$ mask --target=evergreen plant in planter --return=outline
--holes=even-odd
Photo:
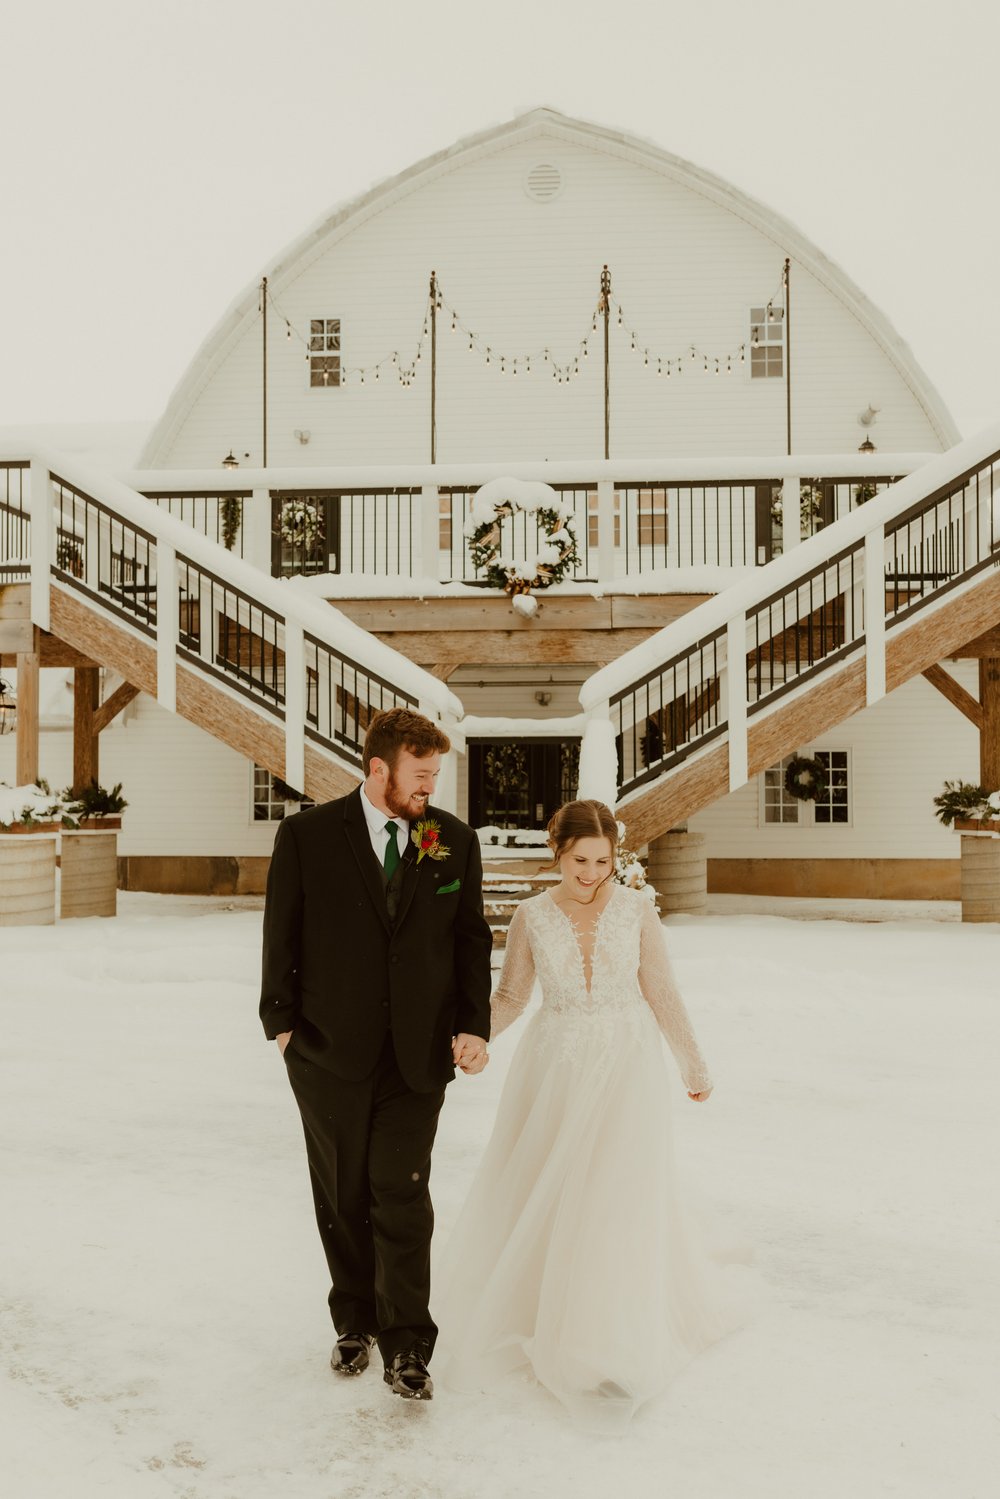
[[[36,784],[11,787],[0,781],[0,835],[19,834],[58,833],[64,828],[75,829],[79,824],[73,806],[63,797],[53,795],[46,780],[41,780]]]
[[[945,826],[953,826],[957,832],[1000,833],[1000,790],[991,792],[982,786],[958,781],[945,782],[943,793],[934,798],[935,814]]]
[[[129,803],[121,796],[122,786],[119,782],[110,791],[93,780],[78,797],[74,797],[71,788],[65,789],[63,796],[68,803],[71,814],[90,830],[111,830],[120,829],[122,824],[122,813]]]

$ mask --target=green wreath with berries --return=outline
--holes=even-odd
[[[800,756],[793,756],[786,767],[784,779],[784,787],[787,794],[800,801],[820,801],[825,797],[828,789],[828,780],[826,768],[820,760],[814,757]]]

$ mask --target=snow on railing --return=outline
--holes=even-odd
[[[747,719],[848,656],[864,650],[866,660],[866,699],[870,705],[886,694],[885,643],[887,629],[1000,561],[1000,428],[999,424],[959,444],[796,547],[689,612],[594,674],[579,692],[590,732],[606,734],[609,721],[616,735],[620,758],[619,791],[624,796],[658,777],[724,734],[728,737],[730,790],[747,781]]]
[[[286,748],[284,780],[303,788],[306,738],[357,769],[365,730],[371,712],[405,703],[448,723],[462,719],[463,705],[445,684],[323,602],[262,573],[153,504],[129,486],[57,453],[37,453],[14,461],[22,470],[30,465],[27,505],[32,620],[44,630],[50,627],[50,589],[53,580],[86,596],[91,603],[156,642],[158,702],[172,710],[176,708],[176,672],[179,659],[254,701],[256,707],[283,722]]]

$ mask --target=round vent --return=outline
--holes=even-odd
[[[563,186],[563,177],[559,168],[549,163],[542,163],[531,168],[525,176],[524,185],[528,196],[538,202],[549,202],[558,196]]]

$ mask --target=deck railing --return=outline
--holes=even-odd
[[[30,515],[27,504],[27,477],[29,466],[25,461],[0,461],[0,583],[26,580],[29,575],[30,535]]]
[[[475,584],[483,581],[471,561],[466,530],[473,498],[480,485],[502,473],[549,483],[572,506],[578,561],[568,582],[603,583],[689,569],[744,569],[766,563],[871,500],[895,480],[928,461],[925,454],[892,454],[891,461],[870,455],[644,461],[460,466],[235,471],[231,473],[146,472],[128,476],[129,482],[157,504],[214,541],[231,540],[233,551],[274,576],[323,573],[385,579],[388,596],[394,580],[416,578]],[[518,512],[501,525],[501,553],[535,554],[541,537],[535,517]],[[305,531],[295,532],[296,507],[305,507]]]
[[[868,703],[885,695],[885,633],[947,592],[971,583],[982,570],[1000,566],[1000,427],[933,459],[924,469],[874,495],[795,549],[692,611],[591,678],[579,696],[595,725],[610,719],[617,740],[620,796],[627,796],[724,735],[728,735],[731,789],[747,780],[746,724],[785,695],[852,656],[865,653]]]

